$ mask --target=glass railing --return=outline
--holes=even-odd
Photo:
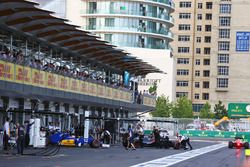
[[[157,13],[149,12],[148,11],[144,12],[136,10],[86,10],[88,11],[83,10],[79,13],[84,14],[113,14],[130,15],[139,16],[150,17],[164,20],[168,21],[172,23],[174,22],[173,17],[167,14],[162,13],[158,14]]]
[[[123,31],[140,32],[150,33],[164,35],[170,38],[173,38],[173,36],[172,32],[168,31],[167,32],[164,28],[157,30],[153,29],[149,29],[140,27],[114,27],[98,26],[88,26],[87,25],[86,30],[109,30],[113,31],[111,30]]]
[[[173,8],[175,8],[175,3],[171,0],[148,0],[146,1],[151,1],[159,3],[161,3],[171,6]]]
[[[139,42],[125,42],[121,40],[119,41],[111,41],[111,44],[121,47],[130,47],[141,48],[156,49],[170,49],[169,45],[167,45],[163,43],[158,42],[155,44],[144,44],[138,41]]]

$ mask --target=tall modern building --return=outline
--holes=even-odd
[[[139,88],[141,91],[146,90],[156,82],[158,86],[157,93],[159,95],[164,94],[172,99],[173,89],[172,79],[173,77],[172,72],[173,66],[173,62],[170,56],[170,50],[171,48],[169,44],[173,39],[173,35],[170,30],[170,29],[174,24],[171,14],[174,10],[174,3],[170,0],[119,0],[121,1],[113,0],[80,0],[82,4],[80,12],[80,17],[82,28],[88,30],[114,45],[121,47],[134,56],[138,57],[156,66],[168,74],[151,74],[146,76],[145,78],[139,79]]]
[[[173,89],[172,79],[173,77],[173,61],[170,55],[170,47],[169,43],[173,40],[173,35],[170,30],[170,29],[174,24],[171,14],[174,10],[174,3],[170,0],[94,0],[53,0],[50,4],[52,5],[58,3],[64,3],[66,7],[66,18],[72,21],[73,24],[78,25],[83,29],[91,32],[99,36],[104,40],[125,50],[129,53],[144,60],[168,73],[166,74],[151,74],[145,78],[139,79],[139,89],[146,90],[156,82],[158,86],[158,95],[164,94],[168,96],[172,99]],[[39,2],[42,0],[34,0]],[[50,9],[48,5],[46,9]]]
[[[213,107],[220,100],[227,106],[228,103],[250,103],[250,91],[249,87],[250,79],[249,65],[250,67],[249,50],[250,27],[249,16],[250,4],[243,0],[175,0],[176,12],[174,13],[175,25],[174,30],[175,38],[172,44],[174,52],[176,88],[175,97],[186,96],[193,101],[193,111],[200,111],[201,107],[207,102],[211,103]]]

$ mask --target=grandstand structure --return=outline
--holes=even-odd
[[[128,72],[133,76],[143,76],[149,73],[161,73],[162,71],[149,64],[129,55],[129,54],[113,45],[111,45],[86,31],[80,30],[78,26],[67,24],[67,20],[51,16],[52,12],[36,8],[37,4],[23,0],[1,0],[0,3],[0,122],[2,126],[5,117],[10,117],[13,121],[22,123],[35,115],[40,117],[44,121],[44,126],[48,126],[50,122],[60,124],[61,129],[68,129],[73,125],[82,124],[84,120],[84,114],[87,110],[92,117],[113,118],[128,118],[136,113],[155,109],[155,97],[148,95],[140,95],[133,93],[136,90],[135,85],[124,85],[124,72]]]

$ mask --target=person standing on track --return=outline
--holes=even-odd
[[[3,140],[4,150],[8,150],[8,142],[10,135],[10,129],[9,118],[7,117],[5,122],[4,125],[4,135]]]
[[[133,150],[137,150],[136,149],[133,143],[133,138],[134,136],[133,131],[131,125],[129,125],[128,128],[128,143],[126,144],[128,144],[126,149],[129,150],[127,149],[131,146]]]
[[[23,153],[25,142],[25,130],[24,126],[23,126],[18,123],[17,124],[17,134],[16,132],[17,136],[17,146],[18,154],[24,155],[23,154]]]
[[[29,123],[28,119],[26,122],[25,120],[25,133],[26,131],[25,138],[25,147],[28,147],[29,146],[30,138],[30,129],[33,124],[34,124],[34,120],[32,123]]]

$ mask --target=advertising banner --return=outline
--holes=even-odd
[[[239,52],[249,52],[249,44],[250,36],[250,32],[236,32],[236,51]]]
[[[231,118],[245,118],[250,117],[250,104],[248,103],[229,103],[228,106],[228,116]]]
[[[23,72],[23,66],[18,65],[14,66],[16,67],[15,70],[15,76],[16,74],[15,78],[15,82],[22,83],[23,83],[24,79]]]
[[[89,94],[88,91],[88,83],[84,81],[80,81],[80,92],[83,94],[88,95]]]
[[[79,91],[79,84],[78,80],[74,79],[70,79],[70,91],[78,93]]]
[[[52,88],[53,89],[57,88],[58,83],[57,85],[58,82],[57,77],[58,79],[58,75],[50,73],[47,73],[46,83],[48,84],[46,84],[48,88]]]
[[[112,88],[108,87],[106,87],[106,91],[105,95],[106,93],[106,98],[111,99],[112,99]]]
[[[5,80],[8,81],[14,81],[14,64],[10,63],[5,63],[4,74],[5,72]]]
[[[23,70],[23,75],[24,83],[27,84],[31,84],[31,68],[27,67],[24,67]]]
[[[244,140],[249,142],[250,140],[250,132],[239,132],[223,131],[209,131],[193,130],[180,130],[180,134],[183,135],[191,137],[204,137],[221,138],[235,138],[236,136],[238,137],[242,137]]]
[[[68,88],[69,82],[69,78],[59,75],[58,78],[58,84],[59,84],[58,88],[61,90],[66,91]]]
[[[100,97],[105,97],[105,86],[101,85],[98,85],[98,90],[97,88],[98,92],[97,96]]]

